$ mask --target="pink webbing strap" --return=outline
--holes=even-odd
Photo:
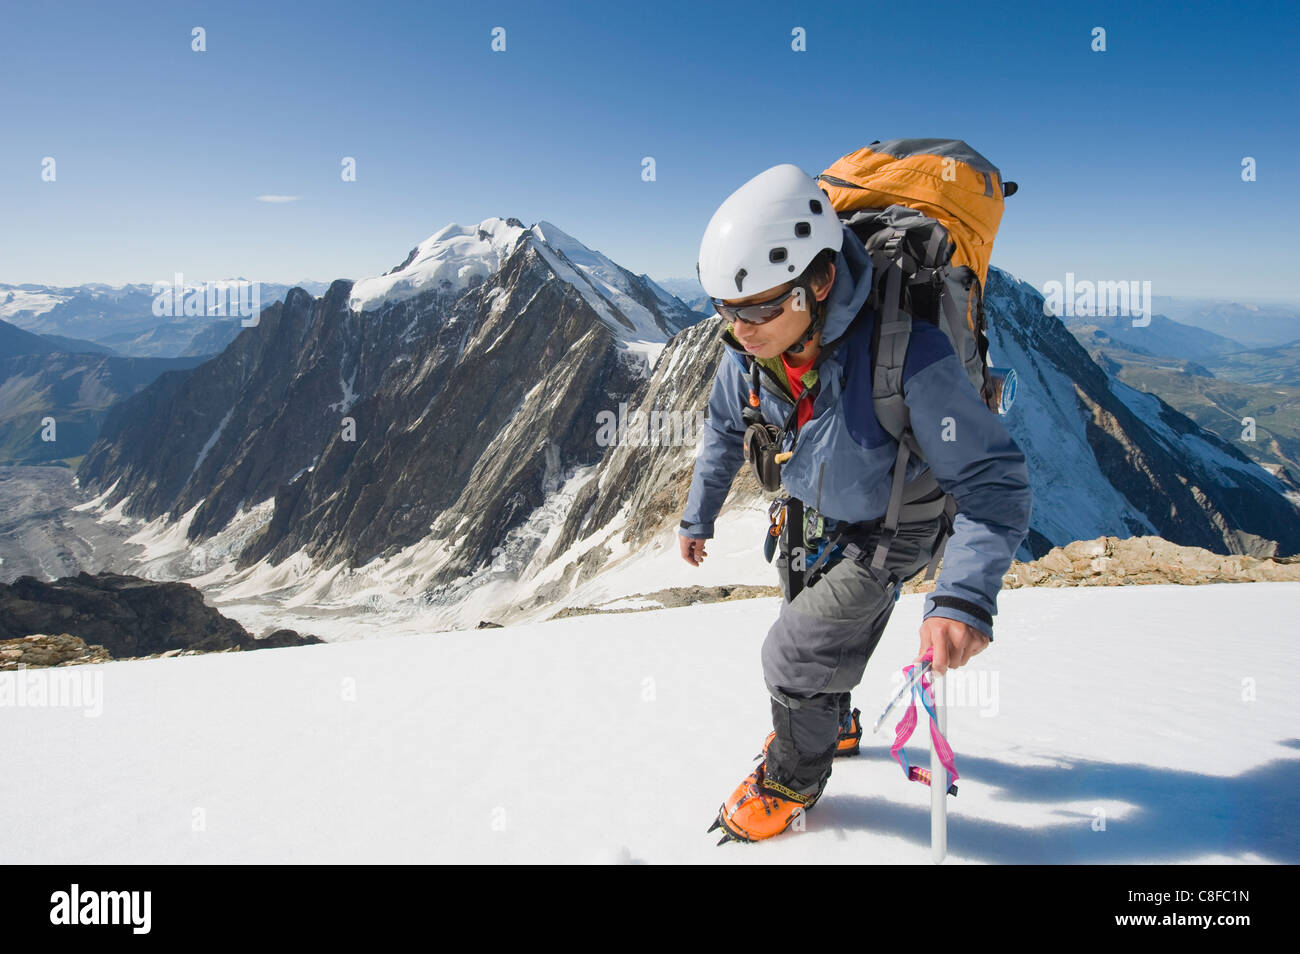
[[[931,774],[928,769],[910,765],[903,747],[913,734],[918,720],[916,701],[918,697],[929,716],[932,745],[938,753],[948,776],[947,792],[955,796],[957,792],[956,780],[960,777],[955,766],[954,755],[950,745],[939,730],[935,711],[932,680],[928,671],[912,689],[912,701],[896,728],[896,737],[891,749],[891,755],[897,760],[908,779],[931,785]],[[932,660],[933,650],[928,648],[921,661]],[[905,678],[910,676],[914,667],[910,665],[903,670]]]

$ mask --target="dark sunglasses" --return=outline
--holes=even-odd
[[[718,299],[710,298],[712,305],[721,316],[729,320],[755,324],[764,324],[778,317],[784,310],[784,302],[799,289],[805,286],[797,282],[790,290],[769,301],[739,306],[730,305]]]

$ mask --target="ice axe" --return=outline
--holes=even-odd
[[[933,676],[932,663],[933,649],[927,649],[921,663],[904,668],[905,681],[873,725],[873,733],[878,731],[891,711],[910,693],[914,698],[896,729],[896,738],[890,752],[899,762],[907,778],[931,786],[931,837],[932,859],[937,865],[946,857],[947,836],[946,819],[946,794],[957,795],[956,780],[958,776],[951,748],[946,739],[946,711],[939,702],[940,694],[934,691],[934,679],[927,680],[927,676]],[[929,770],[909,764],[903,745],[911,736],[917,721],[916,698],[931,717],[931,764]],[[950,783],[944,787],[931,784],[933,778],[946,778]]]

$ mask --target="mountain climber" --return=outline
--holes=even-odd
[[[793,165],[782,164],[757,175],[725,200],[708,223],[699,252],[698,276],[726,325],[720,335],[726,351],[718,366],[679,535],[681,557],[698,567],[738,468],[748,455],[753,465],[764,449],[745,413],[747,406],[793,435],[793,452],[778,460],[780,487],[789,496],[773,504],[773,532],[781,537],[777,565],[785,598],[760,653],[774,721],[761,762],[723,805],[718,821],[733,838],[754,842],[781,833],[823,793],[836,755],[857,753],[862,724],[849,699],[888,622],[903,583],[924,568],[945,531],[951,530],[936,588],[926,599],[916,662],[932,646],[936,673],[963,666],[989,645],[1001,579],[1028,530],[1031,497],[1024,455],[972,386],[942,329],[916,321],[902,370],[904,398],[923,458],[911,457],[905,474],[910,488],[933,478],[933,492],[904,508],[882,572],[870,566],[890,499],[890,475],[899,443],[879,426],[872,401],[872,261],[861,240],[838,216],[818,183]],[[956,502],[956,515],[943,527],[945,494]]]

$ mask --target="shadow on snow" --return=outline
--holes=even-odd
[[[1175,769],[1064,758],[1058,766],[1025,766],[974,756],[958,757],[958,769],[964,773],[959,785],[982,785],[994,796],[1021,803],[1070,802],[1124,803],[1125,811],[1107,810],[1105,831],[1094,831],[1092,809],[1060,809],[1061,823],[1025,827],[981,820],[961,813],[959,799],[949,801],[948,834],[950,853],[989,863],[1106,863],[1179,862],[1212,853],[1235,856],[1251,853],[1271,862],[1300,864],[1300,826],[1293,804],[1300,786],[1300,758],[1280,758],[1233,777],[1220,777]],[[880,832],[929,846],[929,790],[916,785],[917,803],[909,807],[878,798],[834,793],[834,777],[825,797],[809,817],[809,828],[832,828]],[[888,747],[863,747],[863,757],[890,760]],[[1300,738],[1280,743],[1300,750]]]

